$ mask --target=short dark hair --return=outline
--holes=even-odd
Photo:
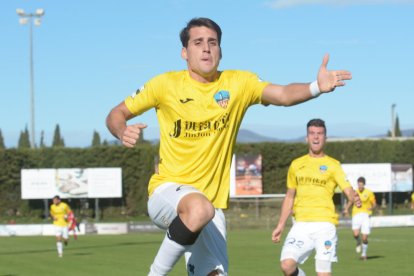
[[[325,122],[321,119],[315,118],[317,119],[311,119],[307,124],[307,131],[308,129],[308,128],[312,126],[317,127],[323,127],[325,131],[325,135],[327,131],[326,128]]]
[[[57,199],[60,200],[61,199],[59,195],[55,195],[53,198],[53,199]]]
[[[363,177],[359,177],[357,180],[358,184],[360,182],[364,184],[365,186],[366,182],[366,179]]]
[[[189,32],[191,28],[196,27],[201,27],[203,26],[213,30],[217,33],[219,47],[221,44],[221,40],[222,32],[220,26],[212,20],[208,18],[198,17],[200,18],[194,18],[189,21],[186,26],[186,27],[181,30],[180,35],[180,39],[183,47],[187,48],[190,37]]]

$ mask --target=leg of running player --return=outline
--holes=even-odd
[[[177,209],[178,216],[172,221],[168,228],[167,233],[164,239],[151,267],[150,275],[166,275],[183,254],[187,248],[193,244],[204,226],[211,221],[215,213],[215,209],[209,200],[202,193],[189,193],[182,198],[179,203]]]

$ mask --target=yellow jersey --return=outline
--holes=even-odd
[[[296,191],[293,209],[295,220],[305,222],[330,222],[338,225],[338,214],[336,213],[334,204],[332,199],[337,185],[342,190],[351,186],[347,179],[339,161],[326,155],[324,157],[314,158],[307,154],[294,160],[289,167],[287,179],[287,187]]]
[[[230,181],[230,167],[232,159],[233,149],[242,119],[248,107],[261,102],[262,91],[269,83],[259,79],[257,75],[246,71],[232,70],[222,71],[216,81],[209,83],[200,83],[191,78],[187,70],[166,73],[153,78],[135,93],[125,99],[126,107],[135,115],[139,115],[151,108],[155,108],[160,129],[160,144],[158,172],[152,176],[149,183],[148,192],[150,196],[155,188],[166,182],[174,182],[191,185],[203,192],[216,208],[227,208],[229,199]]]
[[[57,219],[53,221],[53,223],[54,225],[63,227],[68,225],[67,216],[71,210],[70,209],[70,208],[67,203],[61,202],[57,205],[53,204],[50,206],[50,215],[55,218]]]
[[[365,188],[362,192],[358,189],[356,189],[361,201],[361,207],[359,208],[354,205],[352,209],[352,216],[353,216],[359,213],[366,213],[370,215],[372,214],[372,210],[371,209],[376,203],[376,201],[375,196],[373,192]]]

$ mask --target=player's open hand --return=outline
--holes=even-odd
[[[278,226],[278,227],[275,228],[272,233],[272,240],[274,243],[278,243],[280,242],[283,230],[283,228]]]
[[[329,59],[329,54],[326,54],[324,57],[318,73],[317,80],[319,88],[322,93],[326,93],[335,90],[336,87],[340,87],[346,85],[345,81],[347,80],[351,80],[352,76],[351,72],[344,70],[333,70],[329,71],[327,68],[328,63]]]
[[[147,126],[146,124],[136,123],[138,124],[129,125],[125,128],[120,139],[123,145],[130,148],[134,147],[142,134],[142,129],[146,128]]]

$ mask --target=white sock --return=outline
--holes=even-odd
[[[305,272],[298,267],[298,272],[297,276],[306,276]]]
[[[170,240],[166,235],[151,266],[148,276],[156,276],[167,275],[168,272],[172,270],[173,267],[180,258],[184,253],[187,247],[179,244],[174,241]]]
[[[59,255],[63,254],[63,245],[61,241],[58,241],[56,244],[58,253]]]
[[[366,256],[367,252],[368,244],[364,244],[363,242],[362,247],[362,256]]]

